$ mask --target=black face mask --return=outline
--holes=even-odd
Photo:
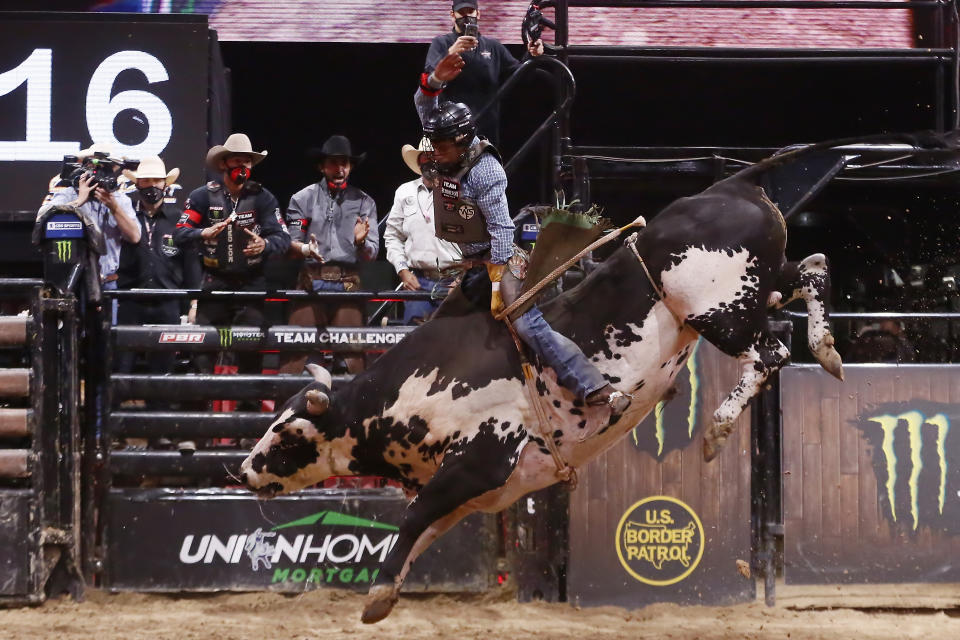
[[[230,169],[229,176],[233,184],[241,185],[249,179],[251,174],[251,170],[243,166]]]
[[[461,35],[474,35],[479,36],[478,18],[475,16],[460,16],[455,19],[455,23]],[[473,25],[475,28],[472,33],[468,32],[467,25]]]
[[[152,205],[160,201],[163,197],[163,189],[155,186],[151,186],[146,188],[139,188],[138,190],[141,200]]]

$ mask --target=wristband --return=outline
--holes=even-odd
[[[311,255],[311,251],[308,243],[301,243],[301,252],[304,257],[308,257]]]
[[[491,283],[491,290],[494,292],[499,292],[501,283],[499,281],[495,281]]]
[[[435,88],[430,85],[430,80],[432,73],[425,72],[421,74],[420,83],[420,89],[426,96],[435,97],[441,93],[446,83],[441,83],[440,88]]]

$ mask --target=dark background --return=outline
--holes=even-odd
[[[572,142],[577,145],[770,148],[837,137],[934,128],[935,76],[933,65],[862,61],[853,63],[724,63],[648,61],[572,63],[578,90],[571,123]],[[399,152],[403,143],[416,144],[421,131],[411,102],[428,44],[378,44],[227,42],[219,44],[232,95],[232,130],[248,133],[256,149],[269,149],[269,157],[255,169],[255,175],[285,205],[293,193],[317,179],[315,170],[306,160],[305,151],[337,133],[346,134],[367,158],[351,175],[351,182],[374,196],[381,219],[389,211],[396,186],[415,177],[402,163]],[[835,182],[807,207],[819,215],[808,218],[806,226],[791,226],[788,257],[795,260],[820,250],[834,263],[835,301],[881,282],[886,265],[904,272],[914,262],[953,264],[960,262],[954,214],[960,207],[953,184],[942,180],[936,185],[904,181],[859,183]],[[637,175],[593,182],[592,198],[616,221],[623,222],[643,213],[648,219],[672,199],[706,188],[713,176]],[[542,78],[532,78],[506,96],[502,114],[502,153],[509,158],[552,108],[553,90]],[[4,222],[7,233],[0,235],[0,272],[10,275],[37,275],[39,264],[25,239],[29,223]],[[535,151],[510,178],[508,194],[512,211],[551,195],[540,181],[546,156]],[[30,184],[12,180],[8,168],[0,183],[0,191],[27,190],[38,205],[46,189],[46,179]],[[851,303],[850,308],[899,308],[902,302],[871,294]],[[194,166],[180,165],[188,176],[201,170],[206,145],[217,141],[190,141],[198,149]],[[392,286],[392,269],[384,263],[369,288]],[[285,285],[292,269],[278,265],[278,285]],[[697,154],[690,150],[677,149],[678,158]],[[0,216],[9,209],[0,193]],[[519,58],[521,51],[517,44],[509,47]],[[183,182],[186,191],[200,185]]]

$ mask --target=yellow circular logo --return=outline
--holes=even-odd
[[[704,541],[703,526],[695,512],[686,504],[675,498],[663,496],[652,496],[636,502],[623,515],[617,527],[615,543],[618,557],[625,570],[636,579],[646,584],[657,586],[664,586],[674,584],[686,578],[698,565],[703,555]]]

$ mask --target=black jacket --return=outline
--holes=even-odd
[[[279,206],[275,196],[266,189],[258,186],[252,192],[245,189],[235,206],[220,181],[212,181],[190,193],[178,223],[174,239],[176,244],[182,247],[196,242],[202,251],[204,271],[224,276],[256,276],[262,274],[264,259],[283,256],[290,247],[291,239],[281,216]],[[234,213],[234,205],[237,209],[237,219],[215,238],[210,240],[202,240],[201,235],[203,229],[229,217]],[[243,256],[242,252],[250,238],[244,231],[244,228],[258,235],[265,241],[265,249],[261,254],[251,257]]]
[[[440,97],[441,101],[464,102],[475,116],[489,102],[501,85],[516,69],[520,64],[499,41],[480,34],[478,47],[461,55],[465,62],[462,73],[447,85]],[[433,38],[426,58],[424,70],[428,73],[433,71],[460,34],[452,30],[450,32]],[[477,123],[479,133],[496,144],[499,138],[499,105],[495,105]]]
[[[183,247],[175,244],[176,227],[180,214],[175,205],[163,204],[152,218],[144,212],[141,202],[134,196],[133,203],[142,236],[137,244],[122,241],[118,273],[118,289],[145,288],[174,289],[184,288],[188,289],[199,288],[201,271],[199,251],[193,247]]]

